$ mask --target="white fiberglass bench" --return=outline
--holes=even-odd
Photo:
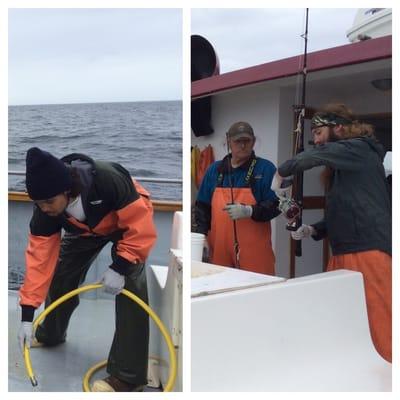
[[[163,322],[171,336],[176,351],[178,364],[177,378],[173,391],[182,391],[182,275],[183,271],[182,256],[182,238],[183,216],[182,212],[175,212],[172,227],[169,260],[169,265],[150,265],[147,271],[147,278],[150,306],[157,314]],[[158,387],[160,383],[165,386],[169,376],[169,354],[163,338],[159,330],[156,326],[154,322],[150,319],[149,364],[148,378],[150,386]]]
[[[191,336],[191,349],[192,391],[391,391],[391,364],[382,359],[375,349],[370,338],[362,277],[360,273],[341,270],[289,280],[272,280],[252,287],[235,288],[220,293],[216,290],[200,293],[196,279],[205,280],[207,275],[192,277]],[[221,278],[221,274],[208,274],[210,281]],[[203,263],[195,263],[192,267],[198,268]]]

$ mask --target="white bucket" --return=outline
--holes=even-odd
[[[205,244],[205,235],[200,233],[196,233],[192,232],[191,235],[191,259],[197,261],[202,261],[204,242]]]

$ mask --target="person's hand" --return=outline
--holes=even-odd
[[[278,172],[276,172],[273,178],[273,180],[271,186],[271,190],[273,190],[279,199],[280,198],[288,198],[290,193],[291,188],[293,183],[293,179],[289,177],[290,178],[284,178],[280,176]]]
[[[125,283],[125,277],[122,275],[116,272],[112,269],[108,268],[105,272],[101,280],[101,284],[102,282],[104,286],[104,291],[113,295],[116,295],[120,293],[124,287]]]
[[[18,332],[18,341],[21,352],[23,353],[24,349],[24,348],[25,343],[29,349],[31,346],[32,341],[33,337],[33,323],[31,322],[26,321],[22,321]]]
[[[245,218],[250,218],[252,214],[253,211],[252,206],[248,205],[238,204],[234,203],[236,204],[227,204],[222,210],[227,211],[231,219],[234,220]]]
[[[301,227],[300,227],[295,231],[291,232],[291,235],[294,240],[301,240],[307,238],[308,238],[312,235],[315,235],[315,230],[312,226],[303,224]]]

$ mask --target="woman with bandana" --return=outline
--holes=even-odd
[[[333,253],[328,265],[328,271],[344,268],[362,272],[364,279],[368,314],[371,336],[377,350],[387,361],[391,362],[391,204],[383,163],[385,152],[382,145],[378,143],[373,134],[373,126],[356,121],[351,111],[342,104],[330,104],[313,115],[311,126],[315,147],[300,153],[279,166],[276,178],[278,182],[285,177],[319,166],[327,166],[323,175],[327,185],[326,206],[325,219],[311,225],[303,225],[291,234],[294,240],[299,240],[311,237],[315,240],[320,240],[327,236]]]

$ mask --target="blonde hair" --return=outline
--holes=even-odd
[[[316,112],[315,115],[323,115],[327,113],[334,114],[352,122],[349,124],[343,124],[343,133],[341,136],[342,139],[348,139],[352,138],[365,136],[374,137],[374,127],[370,124],[364,123],[356,120],[352,110],[341,103],[329,103],[323,107],[320,111]]]

